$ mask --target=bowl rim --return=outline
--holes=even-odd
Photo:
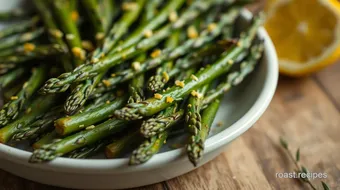
[[[33,164],[28,162],[31,152],[0,144],[0,159],[4,159],[8,160],[31,167],[46,170],[51,170],[69,173],[81,173],[85,174],[102,173],[120,173],[142,171],[157,168],[174,161],[183,162],[188,160],[184,153],[185,151],[183,147],[178,149],[172,150],[154,155],[150,161],[141,165],[135,166],[128,166],[128,158],[108,159],[81,159],[59,158],[47,163],[41,164]],[[274,95],[278,80],[278,61],[275,48],[270,38],[265,29],[262,26],[258,31],[258,36],[264,39],[265,47],[265,55],[267,59],[267,71],[265,81],[262,89],[256,101],[242,117],[229,127],[215,135],[207,139],[205,146],[205,153],[207,154],[217,149],[230,142],[252,127],[255,122],[259,119],[268,107]],[[248,20],[252,19],[252,13],[244,8],[241,13],[241,16]],[[114,170],[119,168],[125,170]]]

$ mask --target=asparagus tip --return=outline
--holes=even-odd
[[[123,108],[119,110],[116,110],[114,113],[117,118],[129,121],[132,120],[136,120],[141,119],[144,117],[138,113],[138,109],[134,108],[126,107]]]
[[[164,88],[165,85],[163,81],[163,77],[159,75],[156,75],[151,77],[150,78],[148,83],[148,87],[146,88],[152,92],[157,92]]]
[[[198,165],[199,161],[201,158],[203,154],[204,150],[204,144],[201,140],[197,141],[194,140],[195,136],[192,136],[191,142],[187,145],[187,149],[188,157],[191,163],[196,167]]]
[[[39,149],[34,150],[34,151],[29,160],[30,163],[41,163],[53,160],[54,159],[58,156],[55,151],[48,149],[44,149],[46,148],[42,147]]]
[[[65,92],[70,86],[70,84],[66,84],[62,85],[60,84],[61,80],[57,78],[50,78],[39,91],[42,94],[50,94],[54,93]]]

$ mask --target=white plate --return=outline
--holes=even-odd
[[[108,159],[93,159],[79,160],[64,158],[59,158],[49,163],[43,164],[33,164],[27,163],[31,153],[26,151],[14,148],[6,145],[0,144],[0,168],[24,178],[45,184],[53,185],[62,187],[82,189],[118,189],[135,187],[147,185],[167,180],[178,176],[193,170],[194,168],[187,158],[183,148],[172,150],[168,148],[163,149],[162,152],[156,155],[148,162],[139,166],[127,166],[128,159],[124,158],[107,160]],[[255,73],[248,77],[244,83],[227,94],[224,99],[213,126],[218,122],[222,121],[225,125],[221,127],[214,127],[210,136],[206,143],[205,154],[201,162],[202,165],[213,159],[223,151],[227,144],[235,139],[251,127],[259,118],[267,108],[274,94],[276,88],[278,77],[278,64],[275,49],[268,35],[262,27],[258,32],[258,36],[265,40],[265,51],[264,56]],[[251,19],[251,14],[245,10],[242,13],[243,20],[239,22],[239,26],[247,26],[245,21]],[[5,0],[0,0],[0,7],[12,7],[15,3]]]

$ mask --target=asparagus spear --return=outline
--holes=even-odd
[[[99,142],[92,145],[86,146],[82,148],[74,150],[75,151],[70,152],[67,156],[67,157],[77,159],[82,159],[87,158],[93,155],[101,150],[105,148],[105,146],[109,144],[109,141],[107,140],[103,140]]]
[[[199,159],[202,157],[204,149],[204,143],[207,138],[212,124],[214,120],[220,104],[220,100],[216,99],[204,110],[202,114],[201,129],[197,131],[197,135],[195,135],[191,136],[189,144],[187,145],[187,149],[189,160],[195,165],[193,166],[197,166]]]
[[[66,0],[55,0],[51,1],[54,14],[56,18],[59,22],[60,23],[60,27],[62,30],[66,35],[66,40],[70,50],[70,52],[72,52],[73,57],[73,61],[76,67],[80,65],[84,62],[86,54],[85,50],[82,49],[81,38],[80,40],[80,35],[75,22],[68,18],[71,18],[71,11],[64,6],[68,4],[67,3]]]
[[[62,38],[63,34],[59,29],[52,15],[48,5],[48,1],[42,0],[34,0],[33,2],[39,13],[44,23],[45,27],[48,32],[50,41],[53,43],[58,44],[62,47],[67,47],[65,43]],[[68,55],[66,54],[62,56],[61,55],[60,61],[63,65],[65,71],[68,72],[73,69],[73,67],[70,59]]]
[[[38,67],[38,68],[32,70],[32,75],[29,79],[23,86],[21,91],[15,96],[11,97],[11,101],[4,105],[4,106],[0,112],[0,125],[3,126],[7,124],[11,121],[17,118],[20,112],[24,107],[25,103],[30,99],[46,78],[47,67]]]
[[[121,96],[123,97],[118,97],[118,98],[111,102],[107,102],[107,103],[94,109],[87,112],[80,113],[75,115],[58,119],[55,123],[56,131],[60,134],[64,136],[83,129],[91,125],[110,118],[110,115],[112,118],[112,115],[113,111],[125,105],[127,98],[127,96]]]
[[[229,73],[224,82],[218,85],[219,86],[215,89],[210,90],[203,101],[203,104],[206,105],[210,104],[211,102],[226,92],[230,90],[233,86],[237,86],[238,85],[243,81],[245,77],[251,73],[254,69],[259,60],[260,59],[264,49],[263,43],[259,43],[261,44],[254,45],[251,49],[250,54],[247,58],[247,59],[243,61],[240,65],[240,67],[239,71],[236,71]]]
[[[98,5],[99,3],[99,14],[103,25],[104,31],[108,31],[111,25],[111,24],[119,14],[119,10],[117,5],[115,1],[109,0],[99,0]]]
[[[109,86],[109,90],[113,86],[120,83],[128,80],[139,74],[143,73],[147,71],[160,65],[161,63],[178,58],[195,49],[199,49],[207,43],[211,41],[218,35],[219,35],[224,25],[229,23],[233,21],[238,14],[237,10],[233,10],[225,15],[224,19],[225,23],[221,21],[214,31],[210,32],[207,28],[198,38],[194,39],[190,39],[180,46],[174,49],[169,49],[163,50],[160,56],[155,58],[149,59],[143,63],[139,65],[138,69],[131,68],[115,74],[110,78],[106,82],[107,86]],[[190,61],[190,64],[187,64],[187,68],[197,63],[201,60],[198,56],[198,61],[194,59],[200,54],[195,54],[188,59],[186,63]],[[176,71],[170,71],[169,78],[171,75],[173,76],[180,71],[179,67],[175,66]],[[203,50],[205,51],[197,51],[200,53],[207,52],[211,51]],[[105,91],[105,89],[101,89],[98,91]],[[221,51],[217,51],[214,53],[218,53]],[[183,64],[183,68],[185,67]]]
[[[50,144],[44,145],[38,149],[34,151],[29,161],[33,163],[37,163],[49,161],[55,159],[56,157],[64,155],[74,150],[96,143],[98,140],[106,138],[122,130],[126,127],[128,122],[123,120],[115,119],[111,119],[97,126],[92,129],[85,130],[67,137],[59,141]]]
[[[0,77],[0,88],[5,88],[12,84],[22,77],[25,73],[25,68],[21,67],[18,68],[12,71],[5,75],[1,76]]]
[[[202,104],[203,97],[204,97],[209,88],[209,84],[205,85],[197,91],[194,91],[190,94],[192,95],[189,99],[187,106],[186,121],[189,131],[192,136],[194,136],[198,135],[198,134],[201,129],[201,117],[200,113]]]
[[[65,47],[63,47],[57,44],[40,45],[36,45],[31,43],[27,43],[20,47],[19,47],[15,49],[15,54],[17,55],[12,55],[4,57],[2,57],[0,63],[7,64],[12,64],[16,65],[20,63],[23,63],[30,60],[36,59],[40,59],[54,55],[63,54],[66,52]]]
[[[103,54],[105,55],[116,45],[118,41],[122,39],[123,35],[125,35],[127,32],[129,28],[136,20],[140,14],[143,8],[146,1],[147,0],[136,0],[136,2],[130,1],[123,2],[122,7],[122,8],[124,12],[122,18],[116,23],[114,25],[109,32],[108,36],[104,41],[104,43],[102,47],[99,52],[99,54]],[[94,58],[98,58],[98,55],[94,57]]]
[[[39,28],[30,32],[22,33],[24,34],[19,34],[5,38],[1,39],[0,42],[0,50],[4,50],[4,49],[13,47],[24,43],[33,41],[40,37],[41,37],[44,32],[44,30],[43,28]]]
[[[129,85],[129,89],[130,97],[128,101],[128,103],[137,102],[141,101],[145,99],[144,92],[145,75],[144,76],[144,73],[138,75],[132,79]],[[152,19],[155,15],[156,10],[159,5],[161,1],[159,0],[153,0],[145,6],[145,12],[142,19],[142,24],[144,24]],[[135,65],[145,61],[146,57],[146,54],[141,54],[135,61],[133,64]]]
[[[82,3],[87,15],[88,15],[90,21],[93,28],[96,33],[95,36],[97,37],[106,35],[104,33],[104,29],[102,21],[100,17],[99,10],[99,2],[96,0],[82,0],[81,3]],[[95,39],[99,42],[100,42],[103,40],[99,38]]]
[[[144,89],[145,77],[143,74],[139,74],[141,75],[138,75],[131,80],[129,84],[129,92],[130,96],[128,102],[128,103],[135,102],[143,101],[145,97],[144,94]],[[141,54],[135,61],[133,64],[140,64],[140,62],[144,61],[146,57],[146,54]]]
[[[25,127],[35,121],[37,117],[42,115],[44,113],[50,109],[50,107],[54,105],[56,101],[57,96],[55,95],[50,95],[48,96],[41,96],[34,100],[33,102],[23,115],[18,119],[11,123],[0,129],[0,143],[5,143],[9,141],[12,137],[14,135],[18,132],[20,132],[20,129]]]
[[[115,24],[109,33],[109,36],[104,40],[103,48],[97,48],[93,54],[91,59],[97,59],[104,55],[120,40],[127,31],[129,27],[137,18],[143,7],[145,0],[138,0],[136,3],[132,2],[127,2],[123,3],[123,8],[126,7],[126,12],[118,23]],[[79,109],[83,106],[96,85],[99,83],[106,72],[104,71],[99,74],[95,77],[91,79],[88,79],[84,82],[80,84],[73,90],[71,94],[68,98],[65,105],[65,111],[69,114],[75,113]],[[104,36],[103,29],[99,30],[95,23],[92,24],[95,26],[95,32],[96,30],[98,40],[103,40],[98,38],[100,36]],[[95,7],[93,0],[87,0],[83,2],[88,6]],[[88,1],[93,2],[90,6]],[[92,14],[90,10],[88,11]]]
[[[127,120],[132,120],[141,119],[145,117],[150,116],[172,105],[178,101],[182,99],[193,91],[202,86],[209,83],[216,78],[221,75],[229,71],[234,62],[250,47],[251,43],[255,37],[258,28],[261,24],[263,20],[259,17],[256,17],[253,22],[250,28],[246,32],[241,34],[240,38],[237,44],[232,46],[229,50],[222,54],[221,58],[212,65],[198,72],[196,80],[188,79],[184,81],[185,86],[183,88],[181,87],[174,86],[162,94],[139,103],[133,103],[129,104],[125,107],[120,110],[115,110],[115,115],[119,118]],[[165,100],[170,98],[173,99],[172,103]]]
[[[0,63],[0,75],[3,75],[7,73],[12,70],[12,69],[16,67],[16,64],[8,63]]]
[[[21,21],[17,23],[11,25],[1,30],[0,31],[0,39],[16,34],[25,32],[30,29],[35,28],[39,21],[40,20],[38,16],[35,16],[31,18],[26,20]]]
[[[148,161],[154,155],[158,153],[160,149],[166,142],[167,136],[168,138],[169,132],[167,131],[165,131],[161,133],[150,138],[146,140],[135,150],[132,153],[129,164],[131,165],[135,165],[144,163]]]
[[[57,142],[61,140],[59,135],[58,134],[55,130],[52,131],[46,134],[40,139],[31,146],[35,149],[38,149],[45,145],[50,144],[54,142]]]
[[[12,140],[15,141],[20,141],[30,139],[34,139],[38,137],[42,134],[53,129],[53,125],[55,120],[59,118],[63,115],[63,109],[60,107],[58,107],[53,109],[45,114],[44,113],[42,117],[26,127],[20,129],[20,131],[14,135],[13,134]]]
[[[116,158],[124,153],[128,150],[136,145],[142,141],[142,139],[140,135],[138,130],[134,130],[136,131],[130,132],[122,137],[118,138],[114,138],[114,139],[111,144],[107,145],[105,149],[105,154],[107,158]]]
[[[156,74],[156,75],[150,77],[149,81],[148,82],[148,90],[150,90],[152,92],[157,92],[161,90],[165,85],[165,83],[167,83],[169,79],[168,72],[172,69],[173,65],[173,61],[167,61],[169,62],[165,62],[161,67],[157,69]],[[166,46],[166,48],[173,49],[177,46],[179,42],[180,33],[181,32],[177,31],[173,33],[168,40]]]
[[[163,132],[175,124],[181,119],[184,112],[184,110],[180,109],[182,110],[177,111],[177,105],[174,105],[169,107],[162,112],[157,115],[156,117],[143,121],[140,131],[142,135],[146,138],[151,138],[151,137]]]
[[[170,1],[168,5],[151,21],[145,26],[141,27],[134,32],[123,44],[114,50],[121,50],[127,47],[130,47],[118,53],[109,55],[104,59],[95,64],[87,64],[77,68],[73,72],[69,73],[65,73],[61,75],[57,78],[53,78],[47,81],[45,85],[40,92],[45,93],[51,93],[62,92],[68,89],[70,83],[82,81],[94,76],[99,72],[104,71],[116,65],[121,61],[132,57],[141,52],[144,52],[149,49],[155,45],[170,34],[172,29],[178,29],[178,27],[171,27],[171,25],[167,25],[157,33],[149,38],[143,40],[137,43],[141,39],[143,35],[143,31],[150,31],[155,27],[159,26],[161,20],[163,22],[170,10],[174,10],[180,6],[183,1],[182,0],[178,1]],[[185,18],[185,23],[189,22],[196,17]],[[191,10],[189,10],[183,14],[190,13]],[[181,24],[178,26],[182,26],[185,24]]]
[[[24,18],[30,16],[32,12],[26,9],[22,8],[15,8],[17,9],[13,9],[8,11],[0,12],[0,21],[7,21],[15,19],[19,19]]]
[[[106,92],[108,93],[105,93],[97,98],[94,99],[93,102],[92,102],[84,107],[80,112],[85,112],[93,110],[93,109],[97,108],[102,105],[106,104],[106,102],[110,101],[110,102],[116,99],[117,97],[116,95],[111,92]]]

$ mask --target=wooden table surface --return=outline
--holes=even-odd
[[[291,149],[295,151],[299,146],[301,150],[301,161],[311,172],[320,173],[327,173],[327,178],[323,180],[329,184],[332,189],[340,189],[340,92],[340,64],[336,64],[309,78],[293,79],[281,77],[276,94],[269,108],[255,126],[233,142],[225,152],[212,161],[197,170],[165,182],[137,189],[153,190],[158,189],[229,189],[287,189],[292,190],[309,189],[309,187],[295,179],[284,179],[276,177],[276,173],[293,171],[293,166],[279,144],[279,136],[285,137],[289,143]],[[0,190],[67,190],[67,189],[43,185],[14,176],[0,169]],[[319,180],[312,181],[319,184]]]
[[[289,143],[292,150],[301,147],[301,161],[311,172],[320,173],[327,173],[326,182],[334,189],[340,189],[340,117],[339,113],[340,109],[340,64],[336,64],[309,78],[293,79],[281,77],[276,94],[269,108],[261,119],[252,128],[231,144],[225,152],[209,163],[198,169],[187,174],[165,182],[141,188],[146,190],[157,189],[262,189],[283,189],[296,190],[308,188],[297,180],[276,178],[276,172],[293,172],[293,167],[287,156],[278,143],[280,135],[285,137]],[[0,190],[21,190],[25,189],[34,190],[48,189],[55,190],[67,190],[62,188],[53,187],[35,183],[12,175],[4,171],[0,171]]]

